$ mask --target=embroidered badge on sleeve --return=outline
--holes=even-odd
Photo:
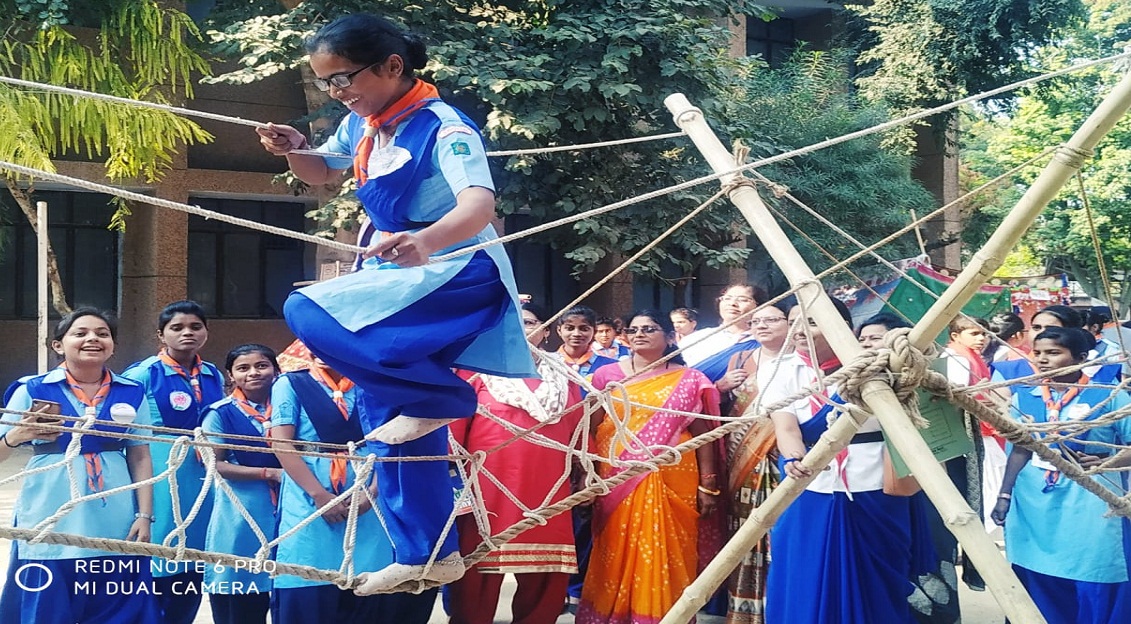
[[[470,146],[466,142],[460,141],[456,141],[451,144],[452,151],[454,155],[459,156],[470,156],[471,154]]]

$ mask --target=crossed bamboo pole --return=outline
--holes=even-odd
[[[985,579],[990,590],[1010,621],[1025,624],[1046,622],[983,527],[981,518],[969,507],[936,460],[889,385],[876,379],[865,383],[860,395],[870,411],[878,418],[887,437],[907,463],[948,527]],[[910,334],[912,345],[924,351],[1003,261],[1005,257],[1064,183],[1077,172],[1098,142],[1131,107],[1131,74],[1127,74],[1053,159],[984,246]],[[801,480],[786,478],[752,514],[704,571],[685,591],[660,624],[683,624],[689,621],[787,507],[851,439],[867,416],[853,411],[837,419],[802,461],[814,476]],[[751,185],[738,185],[728,194],[804,302],[809,300],[813,317],[841,361],[850,361],[861,353],[861,347],[806,264]],[[681,94],[673,94],[664,100],[677,125],[688,134],[716,173],[734,169],[733,157],[713,133],[700,112]],[[724,185],[735,181],[735,174],[720,179]]]

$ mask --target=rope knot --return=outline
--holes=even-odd
[[[863,353],[842,370],[844,377],[842,395],[847,402],[859,405],[864,403],[862,396],[863,385],[871,381],[881,381],[890,386],[898,399],[907,411],[913,423],[920,428],[926,427],[928,423],[920,414],[917,390],[924,382],[929,372],[929,365],[937,352],[932,346],[925,352],[914,347],[908,337],[911,330],[907,328],[897,328],[886,333],[884,337],[884,348]]]

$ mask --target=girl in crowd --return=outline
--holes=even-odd
[[[594,338],[591,349],[598,355],[614,360],[619,360],[630,355],[631,351],[628,346],[622,344],[617,340],[618,334],[617,321],[607,317],[601,317],[596,320]]]
[[[599,355],[590,349],[595,334],[596,314],[592,309],[584,306],[576,306],[564,312],[557,324],[557,331],[562,343],[556,354],[567,364],[584,377],[589,378],[595,370],[606,364],[613,363],[615,359]],[[524,310],[531,310],[524,303]],[[530,317],[524,312],[524,320]]]
[[[58,544],[14,541],[0,607],[0,621],[47,623],[95,622],[113,624],[153,624],[158,622],[148,558]],[[22,378],[5,393],[5,408],[20,411],[32,410],[74,417],[95,414],[98,421],[132,422],[143,427],[150,423],[150,411],[143,387],[113,373],[105,366],[116,348],[116,325],[110,316],[92,308],[78,308],[63,318],[56,327],[50,346],[64,362],[46,374]],[[14,508],[15,527],[31,529],[72,502],[68,467],[62,463],[73,435],[25,425],[42,421],[57,425],[64,423],[48,416],[23,416],[6,412],[0,425],[0,462],[9,457],[14,449],[28,444],[34,450],[25,470],[35,470],[53,465],[57,468],[26,476]],[[152,489],[149,485],[76,504],[52,527],[52,531],[99,538],[149,542],[153,517]],[[85,434],[81,439],[81,454],[72,460],[69,469],[79,478],[78,491],[85,497],[145,480],[153,476],[150,452],[146,442]],[[96,430],[147,435],[148,431],[96,425]],[[108,592],[111,582],[124,591]],[[81,586],[96,588],[80,592]]]
[[[262,451],[215,449],[217,472],[227,481],[235,496],[235,500],[217,489],[205,543],[207,551],[228,553],[244,557],[254,557],[262,544],[252,528],[243,517],[237,504],[245,509],[268,541],[275,538],[278,487],[282,477],[280,463],[264,441],[259,443],[243,439],[228,439],[225,435],[269,437],[272,413],[270,401],[271,385],[280,372],[275,351],[258,343],[236,346],[228,354],[224,363],[234,390],[230,396],[210,406],[204,417],[202,428],[217,442],[235,445],[262,447]],[[205,583],[211,587],[210,606],[215,624],[246,624],[265,623],[270,605],[271,577],[265,572],[228,566],[208,566],[205,571]]]
[[[468,570],[463,578],[450,585],[448,594],[452,624],[488,624],[493,623],[504,574],[514,574],[517,584],[511,608],[514,624],[540,624],[554,621],[563,608],[570,575],[578,570],[570,515],[561,514],[525,532]],[[571,459],[566,453],[524,440],[505,445],[514,438],[514,432],[491,419],[478,415],[451,425],[452,438],[470,453],[495,449],[482,464],[525,508],[532,509],[557,503],[570,494],[569,481],[562,478],[570,469]],[[478,402],[494,416],[521,431],[537,427],[537,434],[569,447],[584,411],[578,407],[566,413],[566,408],[580,404],[580,390],[552,360],[552,354],[538,353],[536,359],[541,379],[515,379],[464,372],[478,396]],[[489,534],[497,534],[525,518],[524,508],[516,505],[492,479],[480,477],[477,482],[489,520]],[[457,519],[462,552],[469,555],[481,541],[474,516],[466,513]],[[549,317],[539,305],[523,304],[524,325],[533,330]],[[527,335],[532,345],[540,344],[549,333],[549,329]],[[585,312],[563,316],[564,323],[585,322]]]
[[[271,390],[271,441],[274,449],[325,451],[312,443],[346,444],[364,440],[359,413],[359,387],[298,344],[287,350],[308,368],[291,371],[278,378]],[[417,594],[388,594],[361,596],[327,583],[314,582],[289,575],[275,577],[272,604],[272,624],[306,624],[319,621],[352,624],[386,621],[402,624],[426,624],[437,590]],[[282,536],[354,484],[354,469],[343,450],[334,458],[278,453],[278,459],[284,471],[280,495],[278,535]],[[347,497],[278,545],[276,561],[311,566],[321,569],[340,569],[346,548],[346,523],[351,502]],[[377,570],[391,563],[393,547],[376,515],[371,510],[368,496],[363,496],[358,509],[354,569],[360,572]],[[377,480],[369,484],[370,493],[377,494]]]
[[[926,526],[913,521],[914,498],[884,494],[884,444],[878,421],[871,417],[832,464],[812,481],[794,503],[784,511],[772,532],[773,563],[769,571],[766,602],[766,623],[775,624],[791,622],[894,623],[915,622],[907,599],[914,589],[912,579],[934,567]],[[788,315],[797,353],[781,363],[778,378],[762,390],[762,404],[770,405],[791,397],[841,366],[814,320],[805,316],[800,306],[794,306]],[[772,413],[780,456],[779,465],[784,474],[799,479],[813,474],[800,461],[828,426],[828,418],[840,401],[833,386],[823,393],[799,399],[785,409]],[[833,298],[846,323],[851,318],[844,304]]]
[[[386,457],[435,456],[447,453],[447,422],[475,414],[475,392],[451,370],[456,367],[510,377],[534,376],[535,371],[524,336],[511,266],[501,245],[441,262],[431,258],[494,239],[495,195],[482,137],[468,117],[441,100],[435,87],[415,77],[428,61],[424,42],[383,18],[357,13],[334,20],[306,42],[314,84],[351,109],[335,133],[320,149],[326,157],[290,153],[307,145],[307,139],[294,127],[272,124],[257,130],[267,151],[285,156],[294,174],[311,185],[335,182],[352,163],[360,200],[378,232],[361,270],[292,292],[284,311],[292,331],[331,367],[355,381],[362,389],[362,421],[375,452]],[[440,583],[456,580],[463,572],[456,533],[444,531],[454,507],[447,461],[409,462],[378,462],[382,516],[397,545],[395,563],[363,580],[360,593],[386,591],[421,578]],[[427,567],[436,550],[439,561]]]
[[[676,342],[677,346],[687,335],[689,335],[696,330],[698,322],[698,312],[694,309],[683,307],[674,309],[670,313],[670,318],[676,333]]]
[[[201,359],[199,353],[208,339],[207,317],[202,307],[194,301],[178,301],[166,306],[157,319],[157,337],[161,348],[158,354],[130,366],[123,374],[145,387],[154,425],[193,431],[202,424],[204,409],[224,397],[223,378],[216,366]],[[201,602],[202,567],[195,563],[154,559],[154,573],[158,602],[165,624],[190,624],[195,618]],[[189,452],[176,470],[181,517],[186,518],[201,496],[205,470],[197,452]],[[169,479],[163,479],[154,485],[154,516],[152,542],[161,544],[175,528]],[[212,503],[211,494],[207,494],[183,539],[188,548],[203,549]],[[168,439],[170,443],[150,443],[156,473],[168,470],[169,456],[176,434],[155,434]]]
[[[630,479],[596,501],[593,522],[593,548],[576,621],[582,624],[657,621],[668,611],[717,547],[721,529],[713,535],[699,528],[709,526],[722,494],[718,474],[720,467],[717,445],[709,444],[683,456],[680,462]],[[678,356],[647,372],[641,371],[674,350],[674,332],[668,315],[646,310],[635,314],[626,330],[634,355],[620,362],[600,368],[594,376],[594,386],[601,390],[614,382],[621,382],[631,402],[656,408],[633,407],[626,412],[623,402],[613,401],[615,413],[601,418],[596,428],[597,454],[622,461],[645,460],[653,455],[651,448],[626,447],[621,425],[643,444],[674,446],[710,429],[715,423],[708,420],[670,413],[664,409],[718,416],[718,390],[701,372],[685,367]],[[600,476],[608,478],[627,468],[623,465],[601,464]]]
[[[747,283],[729,285],[723,289],[718,298],[718,312],[722,325],[730,324],[723,330],[708,336],[715,328],[701,329],[685,337],[681,344],[682,354],[689,366],[693,366],[705,372],[710,379],[715,380],[726,370],[726,364],[731,355],[739,351],[753,349],[758,346],[750,334],[749,313],[768,297],[760,288]]]
[[[751,316],[751,329],[760,346],[754,350],[737,353],[730,360],[727,373],[715,385],[723,397],[724,413],[736,417],[741,416],[756,402],[760,390],[773,381],[779,358],[792,350],[787,344],[789,329],[787,317],[788,303],[780,302],[757,311]],[[773,423],[768,419],[748,424],[730,435],[726,442],[729,461],[727,490],[730,496],[730,531],[736,530],[765,499],[776,485],[780,477],[773,458],[776,451]],[[769,538],[765,535],[754,548],[746,554],[730,580],[727,620],[729,624],[759,624],[764,611],[765,585],[769,559]]]
[[[1131,586],[1128,575],[1129,558],[1126,545],[1131,541],[1131,525],[1126,518],[1112,515],[1106,503],[1022,447],[1014,446],[1010,452],[1006,472],[993,514],[994,521],[1005,526],[1006,555],[1026,589],[1050,624],[1104,624],[1131,621]],[[1016,418],[1043,424],[1060,420],[1094,420],[1131,404],[1128,394],[1089,386],[1087,374],[1076,371],[1053,376],[1039,385],[1016,390],[1011,409]],[[1035,336],[1032,355],[1038,371],[1043,373],[1087,361],[1095,340],[1082,329],[1050,327]],[[1108,460],[1113,448],[1102,444],[1123,445],[1131,444],[1131,419],[1124,418],[1090,429],[1073,441],[1057,444],[1061,453],[1073,456],[1083,468],[1094,467]],[[1131,465],[1131,454],[1124,450],[1111,464],[1112,469]],[[1108,476],[1091,476],[1101,486],[1123,492],[1123,485],[1114,485]]]
[[[1029,336],[1033,337],[1050,327],[1059,327],[1083,329],[1087,318],[1077,309],[1062,305],[1052,305],[1041,309],[1031,320]],[[1033,375],[1036,371],[1031,358],[997,362],[993,368],[993,381],[1004,381]],[[1119,380],[1121,376],[1121,363],[1097,365],[1084,369],[1094,383],[1110,384]],[[1095,359],[1098,355],[1094,351],[1089,354],[1089,360]],[[1016,386],[1009,386],[1011,391],[1016,392]]]
[[[989,319],[988,330],[994,337],[987,344],[983,351],[983,358],[992,369],[998,362],[1005,361],[1024,359],[1030,348],[1028,337],[1028,330],[1023,320],[1018,315],[1011,313],[998,313]]]

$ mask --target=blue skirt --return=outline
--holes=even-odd
[[[1131,621],[1131,582],[1105,583],[1078,581],[1042,574],[1014,564],[1013,569],[1049,624],[1126,624]]]
[[[885,495],[882,491],[854,492],[852,501],[843,493],[830,494],[805,491],[782,515],[771,533],[771,553],[766,600],[766,623],[772,624],[894,624],[915,622],[907,600],[913,589],[911,579],[933,567],[934,557],[929,546],[928,527],[913,520],[912,507],[917,499]],[[913,541],[913,532],[920,538]]]

